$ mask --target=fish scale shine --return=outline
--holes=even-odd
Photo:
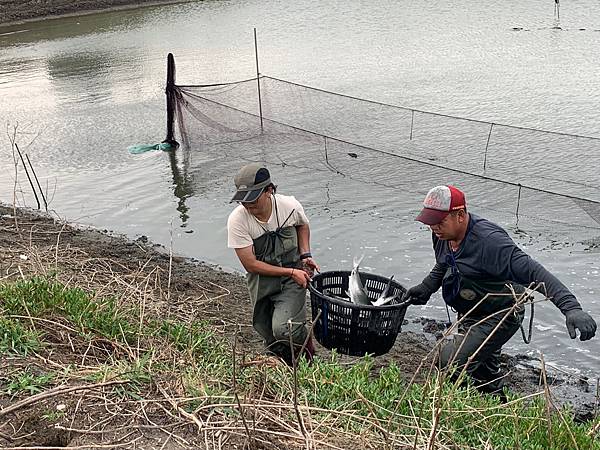
[[[353,303],[363,305],[367,305],[371,306],[371,301],[370,301],[366,290],[362,283],[359,273],[359,266],[365,256],[363,254],[358,260],[354,257],[354,264],[349,279],[349,287],[347,293],[348,296]]]

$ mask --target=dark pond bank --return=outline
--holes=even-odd
[[[156,5],[174,3],[182,3],[182,0],[138,0],[134,1],[130,0],[80,0],[76,1],[64,0],[0,0],[0,24],[4,25],[16,22],[28,21],[67,15],[73,15],[88,14],[110,9],[126,9],[144,6]]]

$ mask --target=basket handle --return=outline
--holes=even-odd
[[[412,304],[413,297],[409,297],[408,299],[397,304],[396,306],[400,308],[405,307],[407,307]]]

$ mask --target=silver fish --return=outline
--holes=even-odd
[[[383,291],[378,298],[374,301],[372,301],[372,305],[375,306],[382,306],[390,302],[398,296],[396,295],[389,295],[389,293],[394,275],[392,275],[389,279],[388,283]]]
[[[371,301],[369,300],[367,292],[363,285],[359,275],[359,266],[364,256],[363,254],[360,259],[354,258],[354,264],[349,279],[349,288],[346,293],[352,302],[356,304],[363,305],[371,305]]]
[[[372,302],[372,305],[375,306],[381,306],[385,305],[389,303],[393,300],[397,298],[397,295],[390,295],[392,296],[382,297],[378,298],[377,300]]]
[[[348,301],[351,299],[343,297],[342,297],[335,294],[328,289],[324,289],[323,292],[323,293],[331,298],[338,300],[344,301]]]

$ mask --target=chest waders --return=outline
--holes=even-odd
[[[290,328],[287,321],[291,321],[291,334],[293,343],[299,350],[308,334],[305,326],[306,316],[306,289],[302,288],[290,277],[268,276],[252,273],[247,273],[247,283],[253,307],[253,327],[264,339],[266,348],[291,365],[292,361],[292,351],[290,347]],[[279,227],[274,231],[267,231],[259,237],[253,240],[254,250],[257,260],[279,267],[300,268],[297,232],[295,226]]]
[[[442,282],[442,294],[446,304],[456,310],[461,321],[459,325],[459,333],[451,337],[441,348],[438,360],[440,367],[446,367],[452,364],[467,372],[482,392],[501,393],[503,379],[500,368],[501,347],[520,329],[524,316],[524,307],[520,307],[515,311],[508,311],[515,305],[515,300],[510,289],[506,285],[511,283],[507,281],[499,281],[491,279],[471,279],[463,276],[458,270],[452,250],[447,259],[448,267]],[[520,295],[526,290],[523,286],[512,283],[515,294]]]

